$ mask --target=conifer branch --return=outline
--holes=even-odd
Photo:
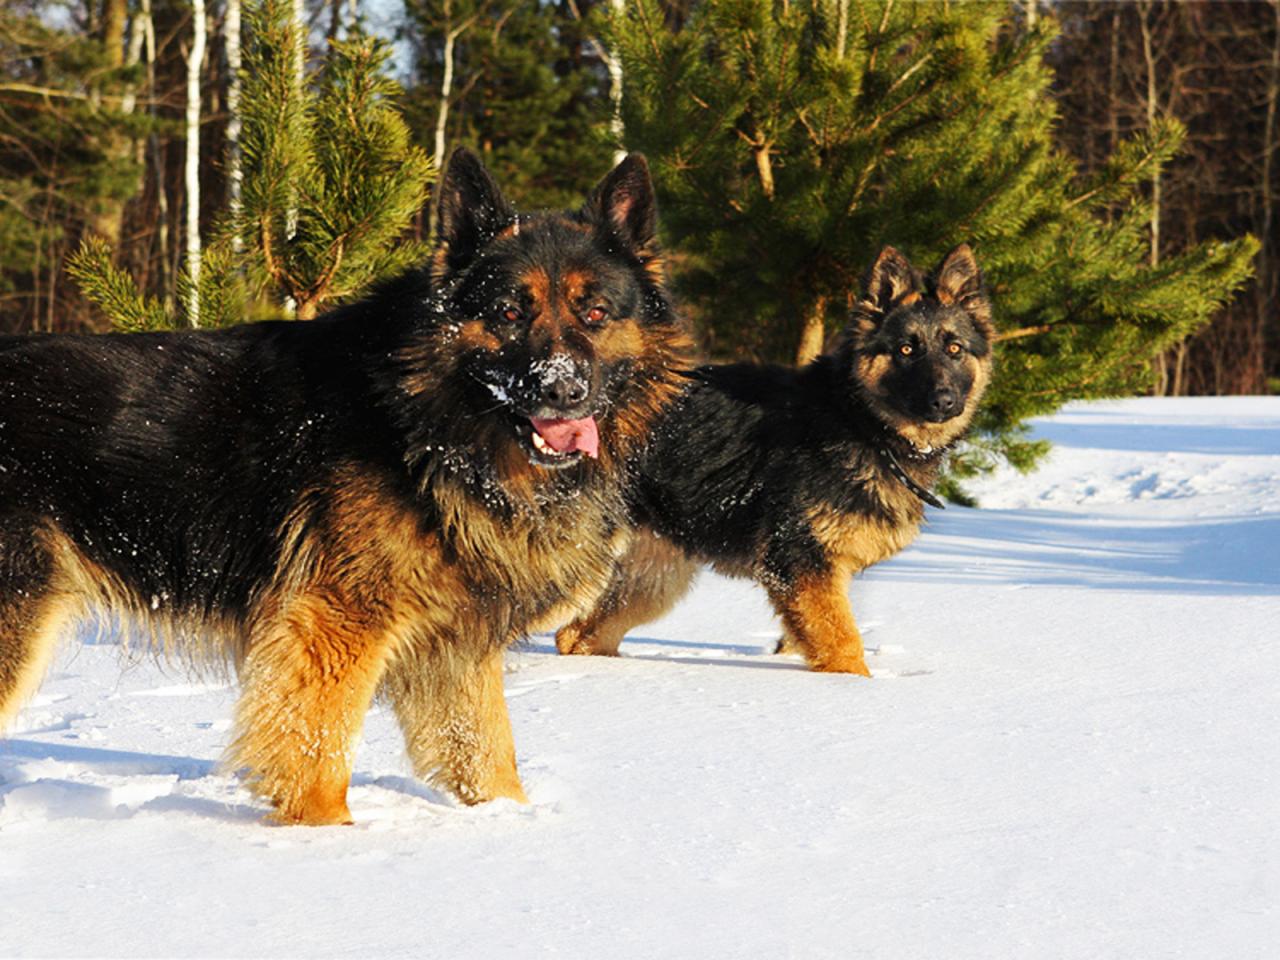
[[[67,259],[67,272],[80,286],[85,296],[102,310],[117,329],[133,332],[164,329],[169,326],[165,311],[157,299],[142,296],[132,275],[114,265],[110,245],[103,239],[90,235],[83,240],[79,249]]]

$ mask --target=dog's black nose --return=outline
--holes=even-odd
[[[588,384],[580,378],[569,376],[563,376],[550,378],[542,383],[542,400],[548,406],[561,409],[567,409],[580,405],[588,396]]]
[[[943,388],[934,391],[929,399],[930,410],[934,415],[940,418],[950,417],[957,412],[958,400],[956,393],[952,390]]]

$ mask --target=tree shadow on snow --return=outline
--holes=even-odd
[[[1151,453],[1182,453],[1216,455],[1280,455],[1280,433],[1274,420],[1248,425],[1216,425],[1134,423],[1132,414],[1093,410],[1085,422],[1074,422],[1070,419],[1038,421],[1034,427],[1034,438],[1050,440],[1056,447]],[[1099,422],[1114,416],[1116,423]]]
[[[924,538],[893,560],[869,570],[866,576],[893,581],[941,581],[964,584],[1049,585],[1211,595],[1275,595],[1280,589],[1280,516],[1245,516],[1142,524],[1130,520],[1082,519],[1079,515],[1053,511],[956,510],[931,517]]]

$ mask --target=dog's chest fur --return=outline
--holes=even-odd
[[[444,553],[474,573],[481,593],[488,591],[495,602],[512,605],[512,613],[518,630],[547,618],[563,606],[574,608],[594,598],[606,582],[628,529],[619,522],[625,513],[619,491],[602,482],[583,488],[576,497],[564,502],[546,505],[536,512],[502,516],[477,508],[469,492],[450,484],[440,484],[431,492],[439,513]]]

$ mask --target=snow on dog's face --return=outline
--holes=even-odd
[[[652,186],[643,157],[631,155],[610,172],[575,213],[518,215],[478,160],[462,149],[454,154],[441,184],[439,244],[431,266],[437,320],[421,358],[432,365],[431,383],[449,382],[463,409],[433,411],[435,434],[447,434],[446,445],[491,458],[506,476],[533,471],[531,476],[614,460],[636,442],[667,394],[665,383],[686,345],[662,285],[656,238],[656,212]]]
[[[932,274],[922,277],[898,251],[886,246],[869,272],[847,336],[851,357],[850,377],[853,388],[889,427],[919,448],[943,447],[965,431],[989,381],[992,365],[990,307],[979,269],[969,247],[962,244],[950,252]]]

